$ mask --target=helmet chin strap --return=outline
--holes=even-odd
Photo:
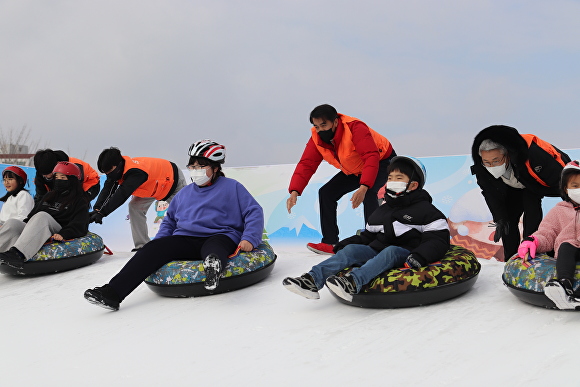
[[[391,197],[394,197],[392,196],[393,194],[395,198],[404,196],[405,194],[409,193],[409,189],[410,185],[413,181],[413,178],[415,174],[415,171],[413,171],[405,188],[406,189],[398,193],[391,190],[386,189],[386,192],[392,194]]]
[[[396,192],[388,189],[386,189],[386,192],[390,194],[390,196],[396,198],[401,197],[408,193],[409,191],[409,187],[411,183],[411,181],[409,181],[406,186],[404,190],[400,192]]]

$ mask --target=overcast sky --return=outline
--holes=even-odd
[[[309,135],[309,113],[317,104],[330,103],[341,112],[358,118],[390,139],[399,155],[430,156],[468,153],[475,133],[492,123],[515,126],[521,133],[533,133],[561,148],[580,148],[577,132],[580,127],[580,3],[576,1],[443,0],[437,1],[300,1],[190,1],[83,1],[52,1],[0,0],[0,128],[5,131],[26,126],[41,145],[61,150],[94,164],[102,148],[118,146],[125,155],[167,158],[184,166],[190,143],[207,137],[227,145],[227,166],[297,163]]]

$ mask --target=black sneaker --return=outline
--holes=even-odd
[[[319,299],[320,297],[316,286],[314,280],[310,274],[306,273],[301,276],[293,278],[294,277],[288,277],[283,280],[283,286],[290,291],[296,294],[300,295],[309,299]]]
[[[565,310],[573,310],[580,307],[580,301],[575,298],[572,284],[569,279],[551,279],[545,284],[544,288],[544,292],[547,297],[555,303],[558,309]]]
[[[11,247],[9,250],[3,253],[0,253],[0,264],[4,264],[10,267],[17,269],[22,269],[26,259],[20,251],[16,247]]]
[[[221,262],[219,258],[213,254],[209,254],[205,259],[203,263],[206,279],[204,283],[205,290],[212,290],[216,289],[219,284],[219,280],[221,275]]]
[[[84,298],[91,303],[102,307],[108,309],[115,311],[119,310],[120,302],[120,298],[114,289],[108,284],[101,287],[96,287],[93,289],[89,289],[84,292]]]
[[[326,286],[335,294],[346,301],[351,302],[354,294],[356,293],[356,285],[353,277],[348,274],[342,277],[333,275],[327,278],[326,282]]]

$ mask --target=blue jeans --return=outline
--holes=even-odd
[[[390,246],[377,253],[377,251],[367,245],[355,244],[350,244],[345,247],[336,254],[313,267],[309,273],[313,278],[318,289],[322,289],[328,276],[334,275],[345,268],[356,264],[361,266],[353,269],[350,273],[355,280],[357,293],[361,291],[362,286],[370,282],[373,278],[382,273],[393,268],[402,267],[410,252],[409,250],[396,246]]]

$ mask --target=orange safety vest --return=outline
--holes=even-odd
[[[323,147],[318,144],[318,137],[315,127],[311,128],[313,142],[324,159],[330,164],[341,170],[348,175],[352,174],[357,175],[361,174],[364,164],[359,153],[355,149],[349,124],[354,121],[360,121],[359,119],[341,114],[339,116],[343,125],[344,130],[339,144],[335,144],[336,154],[330,149]],[[389,140],[372,129],[368,128],[379,152],[380,160],[390,156],[386,153],[391,147]]]
[[[167,197],[174,183],[174,172],[171,162],[163,159],[144,157],[131,158],[127,156],[122,156],[125,161],[123,176],[129,169],[136,168],[141,169],[147,173],[149,177],[147,181],[137,188],[131,195],[138,197],[147,198],[153,197],[158,200],[162,200]],[[124,183],[121,177],[119,184]]]
[[[521,134],[521,137],[525,140],[529,150],[532,143],[536,143],[540,148],[549,154],[563,167],[567,164],[562,160],[561,153],[556,150],[553,145],[547,142],[532,134]],[[544,182],[536,173],[532,167],[528,159],[525,164],[530,175],[542,185],[548,187],[550,186]]]
[[[86,191],[92,187],[100,182],[100,178],[97,172],[87,163],[79,159],[75,158],[69,157],[69,162],[76,164],[82,165],[83,179],[83,184],[82,186],[84,191]]]

